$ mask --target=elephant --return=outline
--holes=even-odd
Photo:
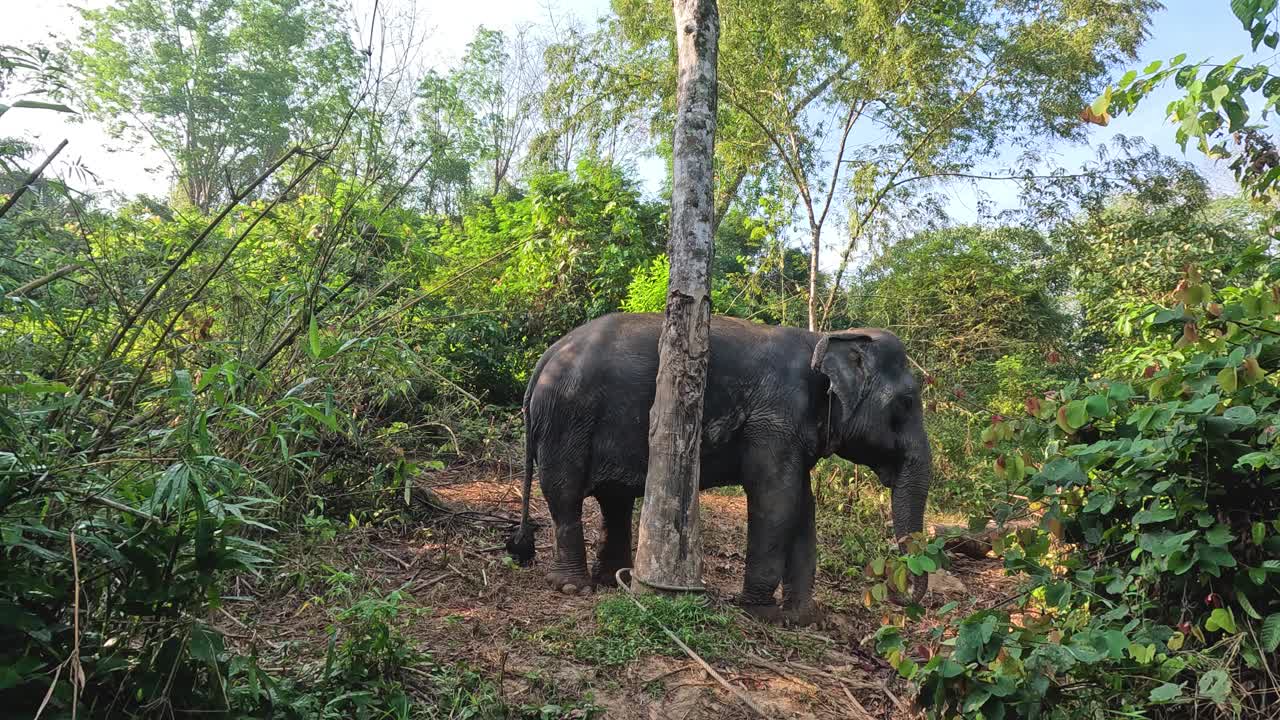
[[[787,621],[813,616],[817,549],[814,499],[809,474],[819,459],[833,455],[870,467],[891,490],[892,529],[899,542],[922,529],[932,465],[918,381],[910,370],[904,344],[892,332],[871,328],[821,333],[713,315],[704,402],[699,487],[742,486],[747,499],[747,551],[742,590],[735,602],[759,616]],[[631,526],[635,500],[644,494],[648,457],[648,426],[655,393],[662,314],[614,313],[594,319],[569,332],[548,348],[532,370],[522,406],[526,435],[521,522],[506,544],[513,560],[527,567],[536,554],[529,504],[535,462],[554,526],[555,554],[546,582],[564,594],[589,593],[598,585],[613,585],[616,570],[631,566]],[[583,501],[595,497],[603,517],[603,540],[589,574],[586,563],[582,518]],[[918,600],[925,585],[917,578],[914,595]],[[774,598],[781,584],[781,608]]]

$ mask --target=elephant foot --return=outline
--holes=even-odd
[[[558,570],[552,570],[544,578],[549,587],[566,595],[588,595],[592,593],[594,588],[592,582],[584,573]]]
[[[770,624],[781,624],[783,621],[783,609],[774,603],[755,603],[736,601],[734,602],[745,612],[758,621]]]
[[[810,601],[796,606],[788,606],[784,604],[780,614],[784,625],[791,627],[805,627],[813,625],[822,625],[824,618],[824,614],[814,602]]]
[[[591,576],[593,584],[599,587],[617,587],[617,580],[616,575],[618,570],[630,566],[629,562],[618,563],[597,561],[593,566]]]

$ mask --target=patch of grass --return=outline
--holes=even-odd
[[[539,644],[544,652],[559,656],[569,656],[582,662],[600,666],[616,666],[625,664],[644,654],[680,656],[684,653],[661,631],[663,624],[692,649],[708,660],[726,657],[742,642],[743,637],[730,614],[716,611],[704,596],[688,595],[674,597],[648,596],[639,598],[646,609],[641,611],[626,595],[613,595],[602,600],[595,609],[595,628],[584,633],[574,619],[567,619],[531,634],[528,639]]]

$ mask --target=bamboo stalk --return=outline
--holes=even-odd
[[[24,181],[4,203],[0,208],[0,218],[4,217],[33,184],[38,180],[49,165],[66,146],[69,141],[65,138],[52,152]]]

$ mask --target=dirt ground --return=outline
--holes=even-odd
[[[468,663],[494,680],[505,700],[516,703],[552,688],[562,697],[590,696],[606,717],[627,720],[715,718],[719,720],[761,717],[672,644],[671,656],[645,655],[621,667],[585,664],[543,642],[538,632],[553,627],[584,633],[595,631],[597,603],[622,591],[607,589],[586,597],[567,597],[549,590],[541,580],[552,553],[551,522],[536,489],[532,512],[539,521],[537,565],[520,569],[505,559],[505,528],[493,518],[519,518],[520,482],[515,468],[471,466],[430,473],[419,479],[459,513],[434,517],[417,528],[341,530],[331,541],[313,540],[301,551],[280,559],[277,577],[257,588],[238,584],[220,622],[233,641],[263,643],[283,658],[303,658],[324,652],[329,615],[316,581],[379,593],[407,587],[409,608],[416,613],[406,632],[438,661]],[[744,562],[746,497],[705,493],[701,496],[706,579],[709,597],[718,612],[731,613],[742,637],[733,653],[710,664],[770,718],[876,718],[886,720],[915,717],[904,682],[875,653],[871,637],[882,618],[862,606],[863,579],[819,576],[818,602],[825,612],[821,627],[789,630],[756,622],[727,602],[740,588]],[[995,602],[1009,593],[1010,585],[997,560],[952,557],[949,580],[927,595],[923,604],[931,609],[956,600],[962,608]],[[594,501],[587,501],[584,520],[589,546],[598,542],[599,520]],[[912,623],[918,659],[933,651],[919,623]]]

